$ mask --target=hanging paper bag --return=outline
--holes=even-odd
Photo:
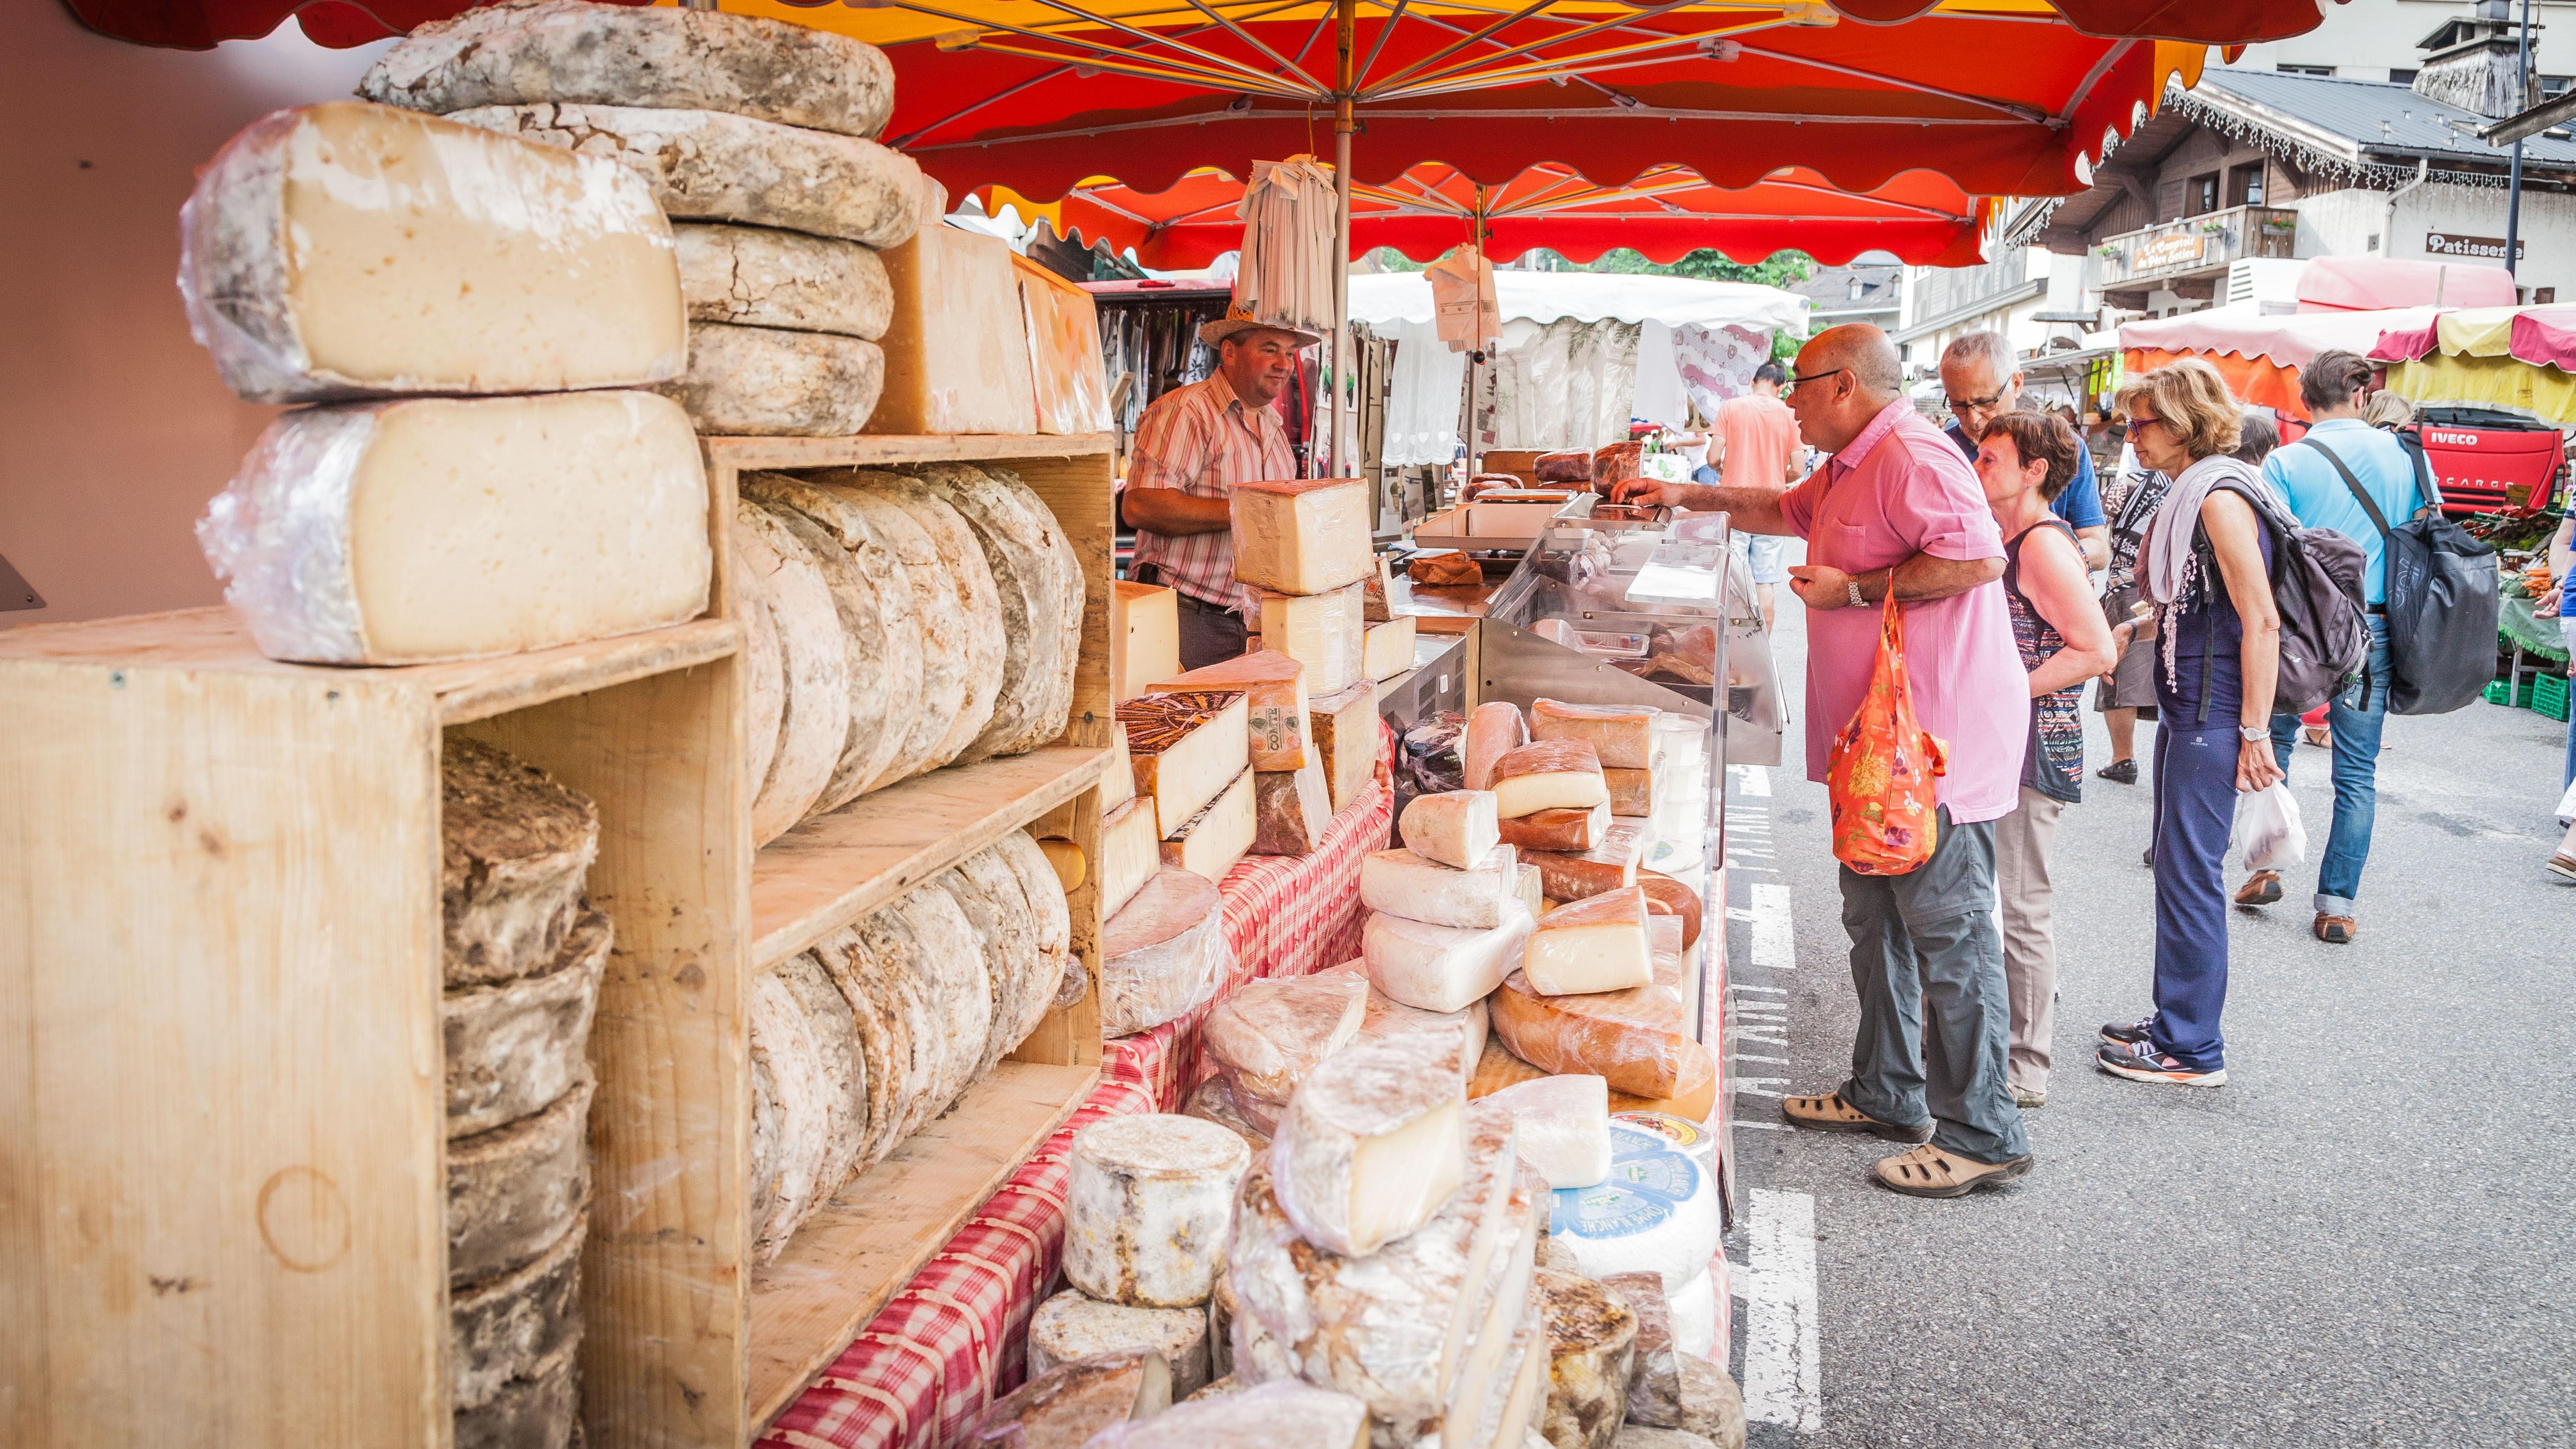
[[[1871,681],[1860,707],[1837,735],[1830,750],[1827,777],[1834,855],[1857,874],[1900,876],[1928,861],[1937,844],[1936,779],[1946,773],[1946,746],[1920,726],[1914,711],[1904,652],[1902,613],[1892,591],[1883,612],[1882,633]]]

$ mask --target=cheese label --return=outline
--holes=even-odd
[[[1708,1135],[1703,1129],[1678,1116],[1657,1112],[1615,1113],[1612,1119],[1615,1125],[1659,1135],[1677,1147],[1687,1150],[1707,1139]]]
[[[1638,1129],[1624,1116],[1612,1123],[1613,1159],[1609,1178],[1597,1187],[1556,1189],[1552,1194],[1550,1231],[1598,1240],[1630,1237],[1662,1226],[1703,1190],[1701,1168],[1659,1136]]]

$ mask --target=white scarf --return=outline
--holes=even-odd
[[[2223,481],[2236,481],[2259,490],[2263,487],[2258,472],[2233,456],[2215,455],[2197,460],[2176,476],[2154,513],[2138,554],[2134,580],[2143,597],[2163,610],[2181,601],[2187,583],[2186,570],[2199,528],[2201,507],[2213,487]]]

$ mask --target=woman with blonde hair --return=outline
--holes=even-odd
[[[2185,359],[2127,381],[2115,398],[2140,461],[2174,480],[2140,545],[2135,580],[2153,615],[2114,628],[2114,647],[2125,647],[2132,633],[2159,642],[2153,671],[2160,721],[2155,750],[2154,868],[2157,894],[2154,1011],[2138,1022],[2105,1025],[2096,1063],[2104,1072],[2142,1082],[2216,1088],[2227,1080],[2220,1023],[2228,976],[2227,899],[2222,875],[2238,793],[2262,790],[2282,777],[2271,747],[2270,722],[2279,661],[2280,624],[2270,585],[2278,541],[2258,506],[2265,486],[2252,468],[2231,455],[2241,441],[2240,409],[2216,370],[2198,359]]]

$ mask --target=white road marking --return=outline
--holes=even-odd
[[[1771,794],[1768,767],[1756,765],[1736,765],[1729,768],[1736,776],[1739,792],[1747,797],[1768,798]]]
[[[1813,1197],[1804,1193],[1754,1189],[1748,1245],[1748,1264],[1735,1283],[1746,1304],[1745,1371],[1741,1389],[1749,1421],[1783,1425],[1804,1433],[1822,1429],[1819,1339]]]
[[[1751,926],[1749,958],[1753,966],[1782,970],[1794,969],[1796,963],[1790,901],[1790,887],[1784,884],[1753,883],[1749,885]]]

